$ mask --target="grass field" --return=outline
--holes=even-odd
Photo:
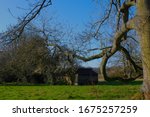
[[[94,86],[0,86],[0,100],[118,100],[137,99],[141,99],[140,89],[142,82],[143,81],[135,81],[129,84],[117,83],[110,83],[102,82],[98,85]]]

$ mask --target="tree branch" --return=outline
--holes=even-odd
[[[1,38],[3,38],[9,35],[14,35],[12,36],[13,38],[11,41],[11,42],[19,37],[20,37],[23,32],[25,27],[26,27],[26,25],[30,23],[33,19],[37,17],[37,16],[41,11],[43,9],[46,7],[47,7],[52,4],[51,0],[42,0],[41,2],[39,1],[26,15],[26,16],[22,18],[17,18],[21,20],[20,23],[19,22],[16,26],[12,27],[12,29],[10,31],[6,32],[4,36]]]
[[[120,50],[124,55],[125,53],[125,55],[128,61],[129,59],[130,62],[133,66],[136,72],[138,72],[138,70],[144,70],[136,64],[131,57],[129,53],[126,49],[127,48],[125,48],[121,46],[120,49]]]

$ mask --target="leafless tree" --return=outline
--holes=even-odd
[[[119,15],[118,19],[119,19],[117,24],[117,29],[113,37],[113,43],[111,47],[104,48],[102,52],[98,54],[87,58],[79,56],[77,57],[85,61],[94,60],[92,59],[102,58],[101,67],[100,65],[102,75],[107,81],[116,80],[133,80],[137,77],[127,79],[121,78],[109,78],[106,72],[106,65],[108,61],[109,58],[113,56],[116,52],[121,51],[126,57],[133,66],[136,72],[137,71],[142,69],[134,62],[129,53],[121,44],[123,42],[128,39],[127,36],[128,36],[128,32],[132,30],[136,30],[139,35],[140,39],[141,50],[143,69],[143,74],[144,79],[143,86],[143,93],[145,97],[145,99],[150,99],[150,39],[150,14],[150,4],[149,0],[111,0],[110,3],[110,8],[108,11],[108,12],[104,18],[96,23],[96,27],[97,25],[98,27],[96,31],[96,35],[99,30],[101,26],[109,17],[111,13],[111,9],[113,5],[118,6],[118,2],[119,4],[119,8],[117,12],[119,12],[117,14]],[[131,9],[134,5],[137,9],[137,13],[134,17],[130,18],[129,15],[129,13]],[[122,15],[123,19],[121,25],[120,24],[120,15]]]
[[[105,14],[105,16],[94,24],[94,29],[96,29],[92,35],[96,38],[99,34],[100,29],[102,25],[106,23],[112,14],[112,11],[115,7],[117,15],[116,19],[116,30],[113,35],[112,40],[112,45],[108,47],[102,48],[100,53],[86,58],[76,54],[71,54],[75,57],[82,60],[87,61],[94,60],[92,59],[102,58],[101,66],[100,67],[102,75],[106,81],[118,80],[129,81],[133,80],[140,75],[125,79],[126,78],[112,78],[108,77],[106,70],[106,65],[110,57],[112,57],[115,53],[119,51],[123,53],[132,65],[135,71],[138,71],[142,69],[134,62],[126,48],[122,46],[122,42],[123,42],[128,39],[128,32],[132,30],[136,30],[139,35],[140,39],[141,55],[142,55],[143,75],[144,79],[143,86],[143,92],[145,99],[150,99],[150,14],[150,1],[148,0],[111,0],[106,2],[110,4],[108,4],[104,5],[107,7]],[[11,31],[6,34],[14,34],[18,36],[20,36],[20,35],[27,24],[36,17],[39,12],[44,8],[52,4],[50,0],[41,0],[39,1],[38,1],[34,8],[23,18],[22,17],[21,23],[14,27],[12,31]],[[136,15],[132,17],[129,17],[129,13],[133,11],[131,9],[133,6],[136,7],[137,11]],[[56,46],[61,49],[60,46]]]

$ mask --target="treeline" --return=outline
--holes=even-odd
[[[40,84],[42,83],[47,84],[51,84],[55,85],[59,84],[74,84],[75,78],[75,74],[77,65],[78,65],[76,60],[74,59],[70,59],[69,56],[65,55],[65,53],[61,51],[55,46],[49,46],[47,40],[43,38],[39,35],[29,35],[25,35],[20,37],[20,39],[14,41],[6,47],[0,51],[0,83],[21,83],[25,84],[27,83],[36,84]],[[67,46],[63,48],[67,50]]]

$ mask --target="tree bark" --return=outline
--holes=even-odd
[[[140,38],[141,53],[142,57],[143,71],[144,78],[142,90],[144,95],[145,99],[150,99],[150,0],[138,0],[137,3],[137,15],[139,18],[140,19],[136,22],[138,27],[136,28],[138,29],[136,29],[139,34]]]

